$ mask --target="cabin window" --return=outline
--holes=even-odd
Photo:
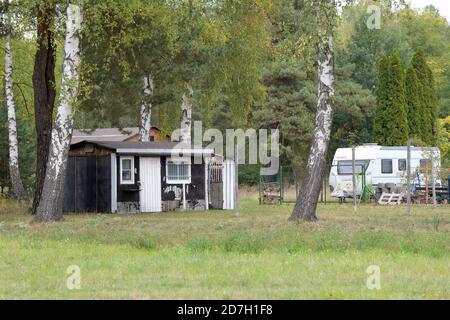
[[[392,159],[382,159],[381,162],[381,173],[384,174],[392,174],[393,172],[393,163]]]
[[[401,171],[406,171],[407,167],[407,163],[406,159],[399,159],[398,162],[398,170]]]
[[[134,157],[121,157],[120,167],[121,175],[120,173],[121,184],[134,184]]]
[[[344,161],[338,161],[337,170],[339,175],[352,175],[353,173],[352,160],[346,160]],[[369,160],[356,160],[355,163],[355,173],[358,174],[362,174],[367,168],[370,162]]]
[[[172,184],[187,184],[191,182],[191,165],[189,161],[183,160],[167,160],[166,166],[167,178],[167,183]]]

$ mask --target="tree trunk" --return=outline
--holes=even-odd
[[[6,35],[5,52],[5,91],[8,119],[9,141],[9,165],[11,185],[15,199],[21,200],[25,200],[27,196],[21,179],[19,167],[18,144],[17,134],[16,115],[13,88],[13,80],[12,76],[13,70],[12,52],[10,35]]]
[[[143,77],[143,84],[142,101],[140,109],[140,127],[139,125],[140,141],[142,142],[146,142],[150,141],[151,123],[152,108],[152,104],[151,100],[153,93],[153,80],[151,76],[152,75],[148,75]]]
[[[63,219],[62,209],[66,171],[68,156],[73,128],[73,120],[72,107],[76,99],[78,91],[80,68],[80,53],[81,25],[82,19],[81,10],[79,5],[69,4],[67,9],[66,34],[64,49],[63,74],[62,73],[61,91],[58,103],[56,118],[51,137],[50,150],[48,158],[45,178],[41,198],[36,212],[35,221],[43,222],[52,221],[57,221]]]
[[[50,143],[51,139],[52,121],[56,93],[55,84],[55,46],[53,36],[51,29],[55,7],[46,5],[39,5],[37,9],[38,26],[37,27],[37,51],[35,57],[33,76],[34,104],[35,124],[37,141],[36,160],[36,174],[32,213],[35,214],[41,198],[42,189],[44,183]]]
[[[296,204],[289,220],[295,220],[302,219],[308,221],[313,221],[317,220],[316,213],[317,204],[322,184],[326,162],[327,151],[329,143],[332,124],[334,85],[334,64],[333,41],[330,35],[325,37],[319,37],[318,63],[319,73],[318,96],[318,102],[316,114],[315,126],[306,171],[303,177],[302,187],[298,195]]]
[[[188,83],[186,86],[187,91],[183,94],[181,107],[182,111],[182,116],[180,130],[180,142],[188,144],[191,144],[191,134],[192,112],[192,107],[193,89]]]

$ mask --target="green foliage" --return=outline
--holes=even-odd
[[[437,137],[437,99],[436,95],[434,77],[432,72],[426,61],[423,50],[419,49],[414,55],[411,62],[417,76],[420,88],[419,90],[421,99],[421,116],[423,117],[423,121],[421,129],[422,132],[421,137],[422,141],[430,145],[435,145]]]
[[[409,133],[410,137],[420,138],[422,133],[423,124],[424,120],[422,107],[423,105],[421,99],[421,87],[415,71],[412,65],[410,64],[407,69],[406,76],[406,95],[408,110],[408,117]]]
[[[384,53],[379,60],[378,65],[378,82],[376,94],[377,96],[376,107],[374,121],[374,133],[375,141],[381,145],[387,144],[387,122],[386,115],[387,117],[387,112],[391,105],[391,101],[390,101],[389,97],[390,69],[390,64],[389,57]]]
[[[394,51],[391,57],[390,67],[389,90],[390,105],[385,112],[384,116],[386,123],[387,134],[386,139],[386,144],[391,146],[400,145],[405,145],[408,139],[409,133],[408,120],[405,91],[405,79],[403,62],[398,51]]]

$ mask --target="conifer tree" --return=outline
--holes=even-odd
[[[374,132],[375,140],[378,144],[383,145],[387,143],[387,120],[385,117],[388,110],[390,106],[389,93],[389,75],[390,71],[389,62],[389,57],[384,53],[379,60],[378,65],[378,83],[376,92],[377,94],[377,102],[375,111],[374,122]]]
[[[408,139],[409,134],[405,90],[405,82],[404,67],[399,52],[395,49],[390,60],[390,80],[388,83],[389,89],[390,105],[385,114],[385,118],[387,125],[387,135],[386,144],[391,146],[400,145],[405,145]]]
[[[421,134],[420,136],[421,140],[430,145],[434,145],[436,141],[437,131],[436,123],[437,121],[437,99],[434,84],[434,80],[432,72],[427,63],[422,49],[418,49],[414,55],[411,63],[416,73],[419,82],[420,102],[421,106],[420,111],[420,115],[423,121],[421,129],[420,127]]]
[[[421,129],[424,125],[423,117],[421,114],[421,106],[422,108],[420,92],[421,93],[419,81],[413,66],[410,62],[406,74],[406,81],[405,83],[406,91],[407,109],[408,117],[409,135],[410,137],[419,138],[421,137]]]

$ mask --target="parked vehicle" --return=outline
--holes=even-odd
[[[355,148],[355,170],[357,181],[356,193],[359,197],[366,188],[374,189],[380,184],[386,184],[398,187],[405,187],[406,183],[407,153],[407,146],[392,147],[380,146],[376,144],[366,144]],[[333,197],[344,198],[353,197],[353,183],[352,148],[338,148],[335,153],[329,177],[329,186]],[[432,179],[432,167],[436,173],[440,166],[440,149],[433,147],[411,147],[411,182],[414,187],[418,187],[425,186],[427,182],[431,187]],[[436,186],[440,186],[441,182],[436,177]]]

